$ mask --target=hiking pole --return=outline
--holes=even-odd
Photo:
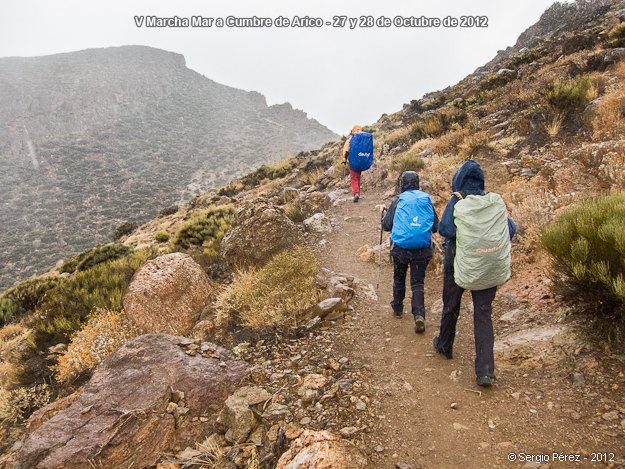
[[[381,253],[382,245],[383,233],[382,224],[384,216],[385,211],[386,213],[386,208],[383,208],[381,213],[380,230],[380,238],[379,251],[378,272],[377,282],[376,289],[380,288],[379,287],[380,280],[381,264]]]
[[[440,253],[442,254],[443,252],[439,244],[433,236],[432,235],[432,240],[435,245]]]

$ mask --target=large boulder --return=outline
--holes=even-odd
[[[68,408],[54,416],[31,434],[26,441],[20,456],[20,468],[52,469],[57,468],[89,469],[96,460],[99,467],[145,467],[155,464],[160,453],[180,451],[214,430],[217,413],[234,388],[248,373],[249,367],[226,350],[205,342],[200,344],[189,339],[162,334],[149,334],[135,338],[113,353],[95,373],[78,398]]]
[[[263,199],[258,199],[239,210],[232,228],[220,244],[223,255],[231,265],[239,266],[260,265],[264,264],[274,255],[283,250],[303,242],[303,236],[299,228],[286,216],[282,210]]]
[[[181,253],[173,253],[156,258],[143,265],[135,274],[129,286],[128,292],[123,299],[123,305],[127,316],[146,332],[151,333],[167,333],[175,335],[186,335],[196,322],[199,311],[204,307],[212,290],[212,285],[208,277],[201,267],[188,255]]]
[[[314,431],[306,430],[299,438],[293,442],[289,450],[285,452],[279,460],[276,469],[296,469],[300,468],[315,469],[362,469],[371,467],[365,454],[352,443],[328,431]]]

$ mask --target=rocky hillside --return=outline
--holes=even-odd
[[[268,106],[262,94],[235,89],[217,83],[187,68],[182,55],[146,47],[128,46],[119,48],[94,49],[42,57],[0,59],[0,204],[0,223],[3,227],[3,246],[0,250],[0,287],[4,288],[96,243],[108,241],[115,227],[126,220],[141,221],[154,217],[162,208],[183,202],[208,189],[221,186],[263,164],[274,163],[289,154],[316,147],[336,137],[331,131],[288,104]]]

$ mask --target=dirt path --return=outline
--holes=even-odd
[[[426,333],[415,335],[407,298],[404,316],[401,320],[393,318],[389,303],[392,296],[392,266],[385,262],[382,267],[378,301],[357,300],[355,317],[347,320],[336,338],[335,348],[363,368],[371,378],[373,395],[368,396],[372,403],[368,409],[375,423],[370,432],[361,437],[377,468],[392,468],[399,462],[422,468],[543,467],[606,467],[605,463],[591,462],[593,452],[614,452],[617,460],[623,458],[624,441],[618,429],[611,432],[598,412],[584,407],[592,403],[602,411],[601,404],[606,408],[623,407],[622,392],[614,394],[608,404],[589,388],[575,388],[571,386],[569,369],[561,369],[561,364],[548,364],[527,368],[496,360],[496,383],[491,389],[477,388],[473,369],[474,351],[472,315],[465,311],[471,296],[465,293],[453,360],[446,360],[434,353],[432,343],[440,322],[440,312],[432,311],[432,305],[441,298],[442,277],[429,269],[426,279]],[[321,264],[334,271],[351,274],[375,286],[377,279],[377,264],[360,261],[355,253],[363,244],[376,245],[379,240],[379,213],[374,206],[381,203],[390,204],[379,191],[366,193],[356,205],[350,199],[326,213],[338,223],[334,230],[318,248]],[[496,319],[504,312],[523,305],[523,301],[505,292],[499,292],[494,307],[496,337],[501,327]],[[580,462],[574,463],[554,462],[553,453],[580,454]],[[518,453],[538,455],[544,462],[529,461]],[[514,453],[519,460],[510,463],[509,453]]]

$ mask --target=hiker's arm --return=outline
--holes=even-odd
[[[508,220],[508,224],[510,239],[512,239],[516,232],[516,225],[509,217]]]
[[[388,231],[388,232],[392,231],[394,217],[399,198],[395,198],[391,204],[389,208],[385,214],[382,221],[382,227],[383,231]]]
[[[436,212],[436,210],[434,210],[434,221],[432,231],[432,233],[436,233],[438,230],[439,221],[438,216]]]
[[[349,151],[349,147],[351,139],[351,135],[350,137],[348,137],[344,145],[342,150],[342,154],[343,162],[346,163],[347,161]]]
[[[455,205],[458,200],[457,196],[452,196],[445,209],[443,213],[439,224],[438,225],[438,232],[444,237],[448,239],[456,239],[456,230],[454,218],[454,209]]]

